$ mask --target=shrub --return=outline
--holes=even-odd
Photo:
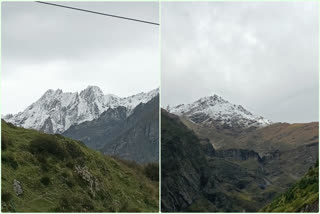
[[[3,161],[1,162],[10,166],[14,169],[17,169],[18,167],[18,163],[12,155],[2,155],[1,160]]]
[[[64,196],[60,199],[59,204],[59,206],[54,210],[57,212],[86,212],[94,210],[94,206],[93,203],[88,197],[84,196],[81,197],[76,195],[71,195],[69,196]]]
[[[49,177],[45,176],[41,178],[40,181],[40,182],[46,186],[48,186],[51,182]]]
[[[68,187],[72,188],[74,186],[74,182],[72,180],[68,179],[65,181],[68,186]]]
[[[68,153],[72,158],[83,157],[84,155],[84,154],[80,148],[79,147],[79,146],[74,143],[68,142],[64,145],[66,145],[66,150]]]
[[[62,146],[55,137],[48,135],[43,135],[39,137],[38,137],[30,142],[30,152],[35,155],[39,155],[44,153],[47,154],[51,154],[63,160],[66,154],[66,153],[63,147]]]
[[[63,139],[65,138],[61,135],[59,134],[55,134],[53,135],[59,139]]]
[[[1,198],[3,202],[6,202],[10,201],[12,197],[11,193],[7,192],[3,192],[1,195]]]
[[[74,167],[74,163],[72,161],[68,161],[66,164],[66,168],[67,167],[71,169],[75,168]]]
[[[6,150],[12,143],[12,142],[2,131],[1,136],[1,147],[2,151]]]
[[[144,170],[144,174],[150,179],[154,181],[159,181],[159,164],[157,163],[150,163],[146,165],[145,164]]]

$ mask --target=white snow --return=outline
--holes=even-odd
[[[39,100],[27,107],[24,111],[14,115],[7,115],[3,117],[3,119],[15,125],[38,130],[43,129],[46,120],[50,117],[52,124],[52,129],[54,133],[61,133],[66,130],[72,125],[81,123],[85,121],[90,121],[99,117],[102,113],[110,108],[115,108],[119,106],[123,106],[127,108],[127,114],[129,115],[135,107],[141,103],[146,103],[158,94],[159,90],[155,89],[147,93],[141,93],[127,97],[122,98],[115,95],[109,94],[104,95],[100,88],[96,86],[90,86],[80,92],[71,93],[69,92],[64,93],[61,89],[56,90],[48,89],[45,93]],[[44,129],[48,132],[49,128],[47,124]]]
[[[245,127],[249,127],[253,126],[258,127],[263,127],[271,124],[272,122],[260,116],[254,115],[250,112],[245,109],[240,105],[236,105],[229,102],[216,95],[212,96],[204,97],[192,103],[188,104],[183,104],[170,108],[169,107],[169,112],[180,116],[182,115],[188,117],[193,123],[192,118],[197,115],[205,115],[206,119],[200,123],[207,123],[213,120],[217,123],[224,124],[231,126],[235,124]]]

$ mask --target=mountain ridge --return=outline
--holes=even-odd
[[[146,103],[141,103],[133,109],[130,115],[126,117],[126,108],[122,106],[118,106],[117,108],[109,109],[103,113],[102,113],[100,117],[91,121],[87,121],[82,123],[73,125],[61,134],[74,139],[83,141],[87,146],[93,149],[98,150],[105,154],[114,155],[123,159],[136,161],[140,163],[153,162],[158,162],[159,156],[159,94]]]
[[[81,123],[86,121],[90,121],[99,117],[102,113],[110,108],[114,108],[118,106],[124,106],[127,110],[127,115],[130,115],[133,109],[140,103],[146,103],[159,93],[159,89],[157,88],[146,93],[142,92],[135,95],[122,98],[111,94],[104,94],[100,88],[96,86],[89,86],[80,92],[64,92],[60,89],[55,90],[49,89],[35,102],[28,106],[25,110],[14,115],[7,115],[3,117],[4,120],[18,126],[34,129],[48,133],[61,133],[66,130],[72,125]]]

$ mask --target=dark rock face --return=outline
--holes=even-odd
[[[116,156],[123,159],[132,160],[142,163],[151,162],[158,162],[159,148],[159,96],[156,96],[146,104],[140,103],[127,118],[127,109],[121,106],[113,109],[109,109],[101,115],[98,119],[71,126],[63,135],[75,139],[83,141],[88,147],[98,150],[106,154]]]
[[[190,211],[199,212],[216,212],[220,211],[227,212],[243,210],[252,211],[256,210],[260,202],[253,201],[250,205],[239,197],[239,192],[245,191],[245,188],[249,188],[256,189],[258,194],[262,190],[261,185],[267,185],[261,176],[256,176],[251,172],[228,161],[216,156],[217,153],[210,144],[206,144],[204,140],[200,144],[200,140],[181,122],[177,116],[162,111],[162,131],[161,140],[162,144],[161,148],[162,150],[161,154],[162,174],[161,196],[162,212],[186,212]]]
[[[284,192],[300,179],[318,159],[318,142],[298,144],[291,144],[288,147],[280,146],[273,150],[267,145],[263,145],[268,149],[264,152],[264,147],[257,147],[261,144],[255,144],[253,137],[247,145],[257,145],[253,148],[261,148],[261,151],[257,152],[249,147],[245,148],[215,149],[208,138],[204,135],[198,136],[196,132],[188,128],[185,122],[177,116],[162,110],[161,115],[161,143],[161,161],[162,177],[161,196],[162,212],[256,212],[272,201],[274,197],[280,193]],[[267,137],[273,137],[273,132],[269,131]],[[301,136],[309,136],[302,132]],[[230,143],[227,139],[224,143]],[[274,129],[276,134],[278,130]]]
[[[218,150],[215,154],[216,156],[221,158],[228,159],[232,160],[237,161],[237,160],[242,161],[250,159],[253,159],[259,162],[262,162],[262,158],[260,157],[258,153],[252,150],[240,149],[229,149],[227,150]]]
[[[183,211],[192,204],[195,200],[201,196],[200,187],[201,189],[201,180],[207,180],[204,171],[208,164],[204,156],[200,144],[197,144],[197,138],[180,123],[177,117],[166,113],[162,110],[162,135],[161,139],[162,159],[161,163],[162,165],[162,176],[161,195],[162,212],[174,212]],[[203,181],[202,185],[207,182]]]
[[[48,117],[45,121],[43,125],[40,129],[39,131],[41,131],[47,133],[52,134],[54,133],[53,129],[53,125],[50,117]]]

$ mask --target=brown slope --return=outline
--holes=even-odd
[[[252,129],[235,130],[228,128],[222,129],[213,125],[207,126],[209,125],[196,124],[185,118],[181,118],[181,121],[189,128],[195,132],[200,139],[209,139],[215,149],[229,149],[233,148],[254,150],[263,156],[276,150],[283,151],[291,150],[303,145],[318,143],[318,139],[319,127],[317,122],[305,123],[297,123],[293,124],[285,123],[277,123],[261,128],[256,129],[252,128]]]

